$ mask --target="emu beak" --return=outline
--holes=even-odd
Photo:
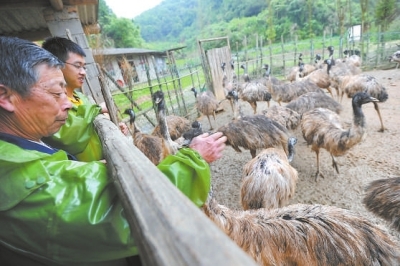
[[[379,100],[373,97],[370,97],[371,101],[374,102],[379,102]]]

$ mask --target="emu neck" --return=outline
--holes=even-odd
[[[338,156],[342,155],[348,150],[352,147],[360,142],[363,138],[365,134],[365,120],[364,115],[361,108],[361,104],[360,103],[356,103],[352,102],[353,108],[353,125],[346,131],[342,132],[339,143],[338,148],[334,154],[334,155]]]
[[[355,126],[358,126],[364,128],[365,126],[365,117],[362,110],[362,106],[361,104],[356,102],[352,102],[353,112],[353,122]]]
[[[165,114],[165,106],[163,101],[161,101],[158,105],[158,122],[160,126],[160,130],[162,135],[165,140],[173,142],[172,141],[168,128]]]

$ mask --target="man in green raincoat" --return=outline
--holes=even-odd
[[[45,144],[41,139],[55,133],[66,123],[72,104],[68,99],[65,88],[66,84],[61,69],[64,64],[49,52],[30,42],[12,37],[0,37],[0,106],[0,265],[127,265],[127,257],[131,258],[138,254],[137,246],[131,235],[129,226],[112,180],[107,175],[106,165],[98,161],[86,162],[77,161],[68,153]],[[226,138],[220,132],[209,136],[205,134],[194,138],[190,149],[183,149],[173,156],[168,157],[161,165],[166,165],[168,169],[164,171],[168,178],[198,206],[203,204],[209,190],[210,172],[207,164],[220,158],[225,145]],[[189,182],[186,174],[190,173],[193,177]]]
[[[85,59],[86,55],[83,49],[76,43],[68,39],[61,37],[49,37],[42,45],[43,48],[49,51],[65,64],[62,70],[66,83],[66,91],[68,98],[73,105],[69,112],[68,119],[58,132],[51,136],[43,139],[44,142],[54,147],[65,150],[75,156],[78,160],[87,162],[99,160],[103,159],[102,145],[98,136],[94,128],[93,122],[97,115],[109,112],[103,103],[100,105],[90,103],[89,99],[83,94],[75,90],[83,87],[86,75]],[[124,123],[119,123],[121,130],[126,136],[128,129]]]

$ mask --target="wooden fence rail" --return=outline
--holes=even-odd
[[[193,266],[202,265],[257,265],[254,261],[217,227],[191,202],[137,149],[129,139],[122,135],[117,126],[107,119],[100,116],[93,122],[102,141],[109,171],[114,180],[124,207],[126,217],[130,225],[133,236],[137,243],[143,264],[152,266],[165,265],[189,265]]]

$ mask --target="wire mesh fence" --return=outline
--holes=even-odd
[[[154,92],[160,90],[164,92],[166,107],[166,115],[175,115],[185,117],[193,122],[198,116],[196,105],[196,100],[192,88],[199,88],[204,86],[204,76],[200,65],[186,65],[179,68],[174,67],[170,69],[169,74],[158,77],[156,80],[150,80],[146,83],[136,84],[130,88],[128,87],[122,88],[118,86],[120,90],[113,93],[113,97],[119,111],[121,117],[123,117],[124,110],[131,107],[136,113],[135,125],[143,132],[148,133],[153,130],[157,123],[154,104],[152,101],[152,96]],[[109,84],[113,82],[111,79],[108,79]]]
[[[389,63],[388,57],[400,48],[400,32],[386,32],[384,33],[372,33],[364,34],[359,42],[350,42],[345,38],[334,36],[324,37],[303,41],[292,41],[286,42],[282,39],[281,43],[276,43],[269,45],[250,48],[239,51],[232,51],[232,58],[235,63],[235,72],[240,79],[245,71],[239,66],[245,64],[249,78],[257,78],[262,77],[265,71],[261,66],[268,64],[273,75],[284,80],[292,68],[298,65],[300,53],[303,62],[313,64],[317,54],[326,59],[328,55],[327,47],[331,46],[335,48],[334,58],[344,58],[344,51],[359,51],[363,61],[362,70],[379,69],[385,69],[395,67],[395,63]],[[175,115],[185,117],[192,121],[199,116],[196,106],[196,100],[191,88],[204,88],[206,82],[199,54],[199,58],[187,58],[182,65],[169,64],[168,70],[156,79],[141,83],[136,83],[112,93],[121,117],[127,118],[121,114],[127,108],[134,108],[137,117],[135,123],[143,132],[150,133],[157,123],[154,105],[151,96],[155,91],[160,90],[164,92],[166,104],[166,115]]]

